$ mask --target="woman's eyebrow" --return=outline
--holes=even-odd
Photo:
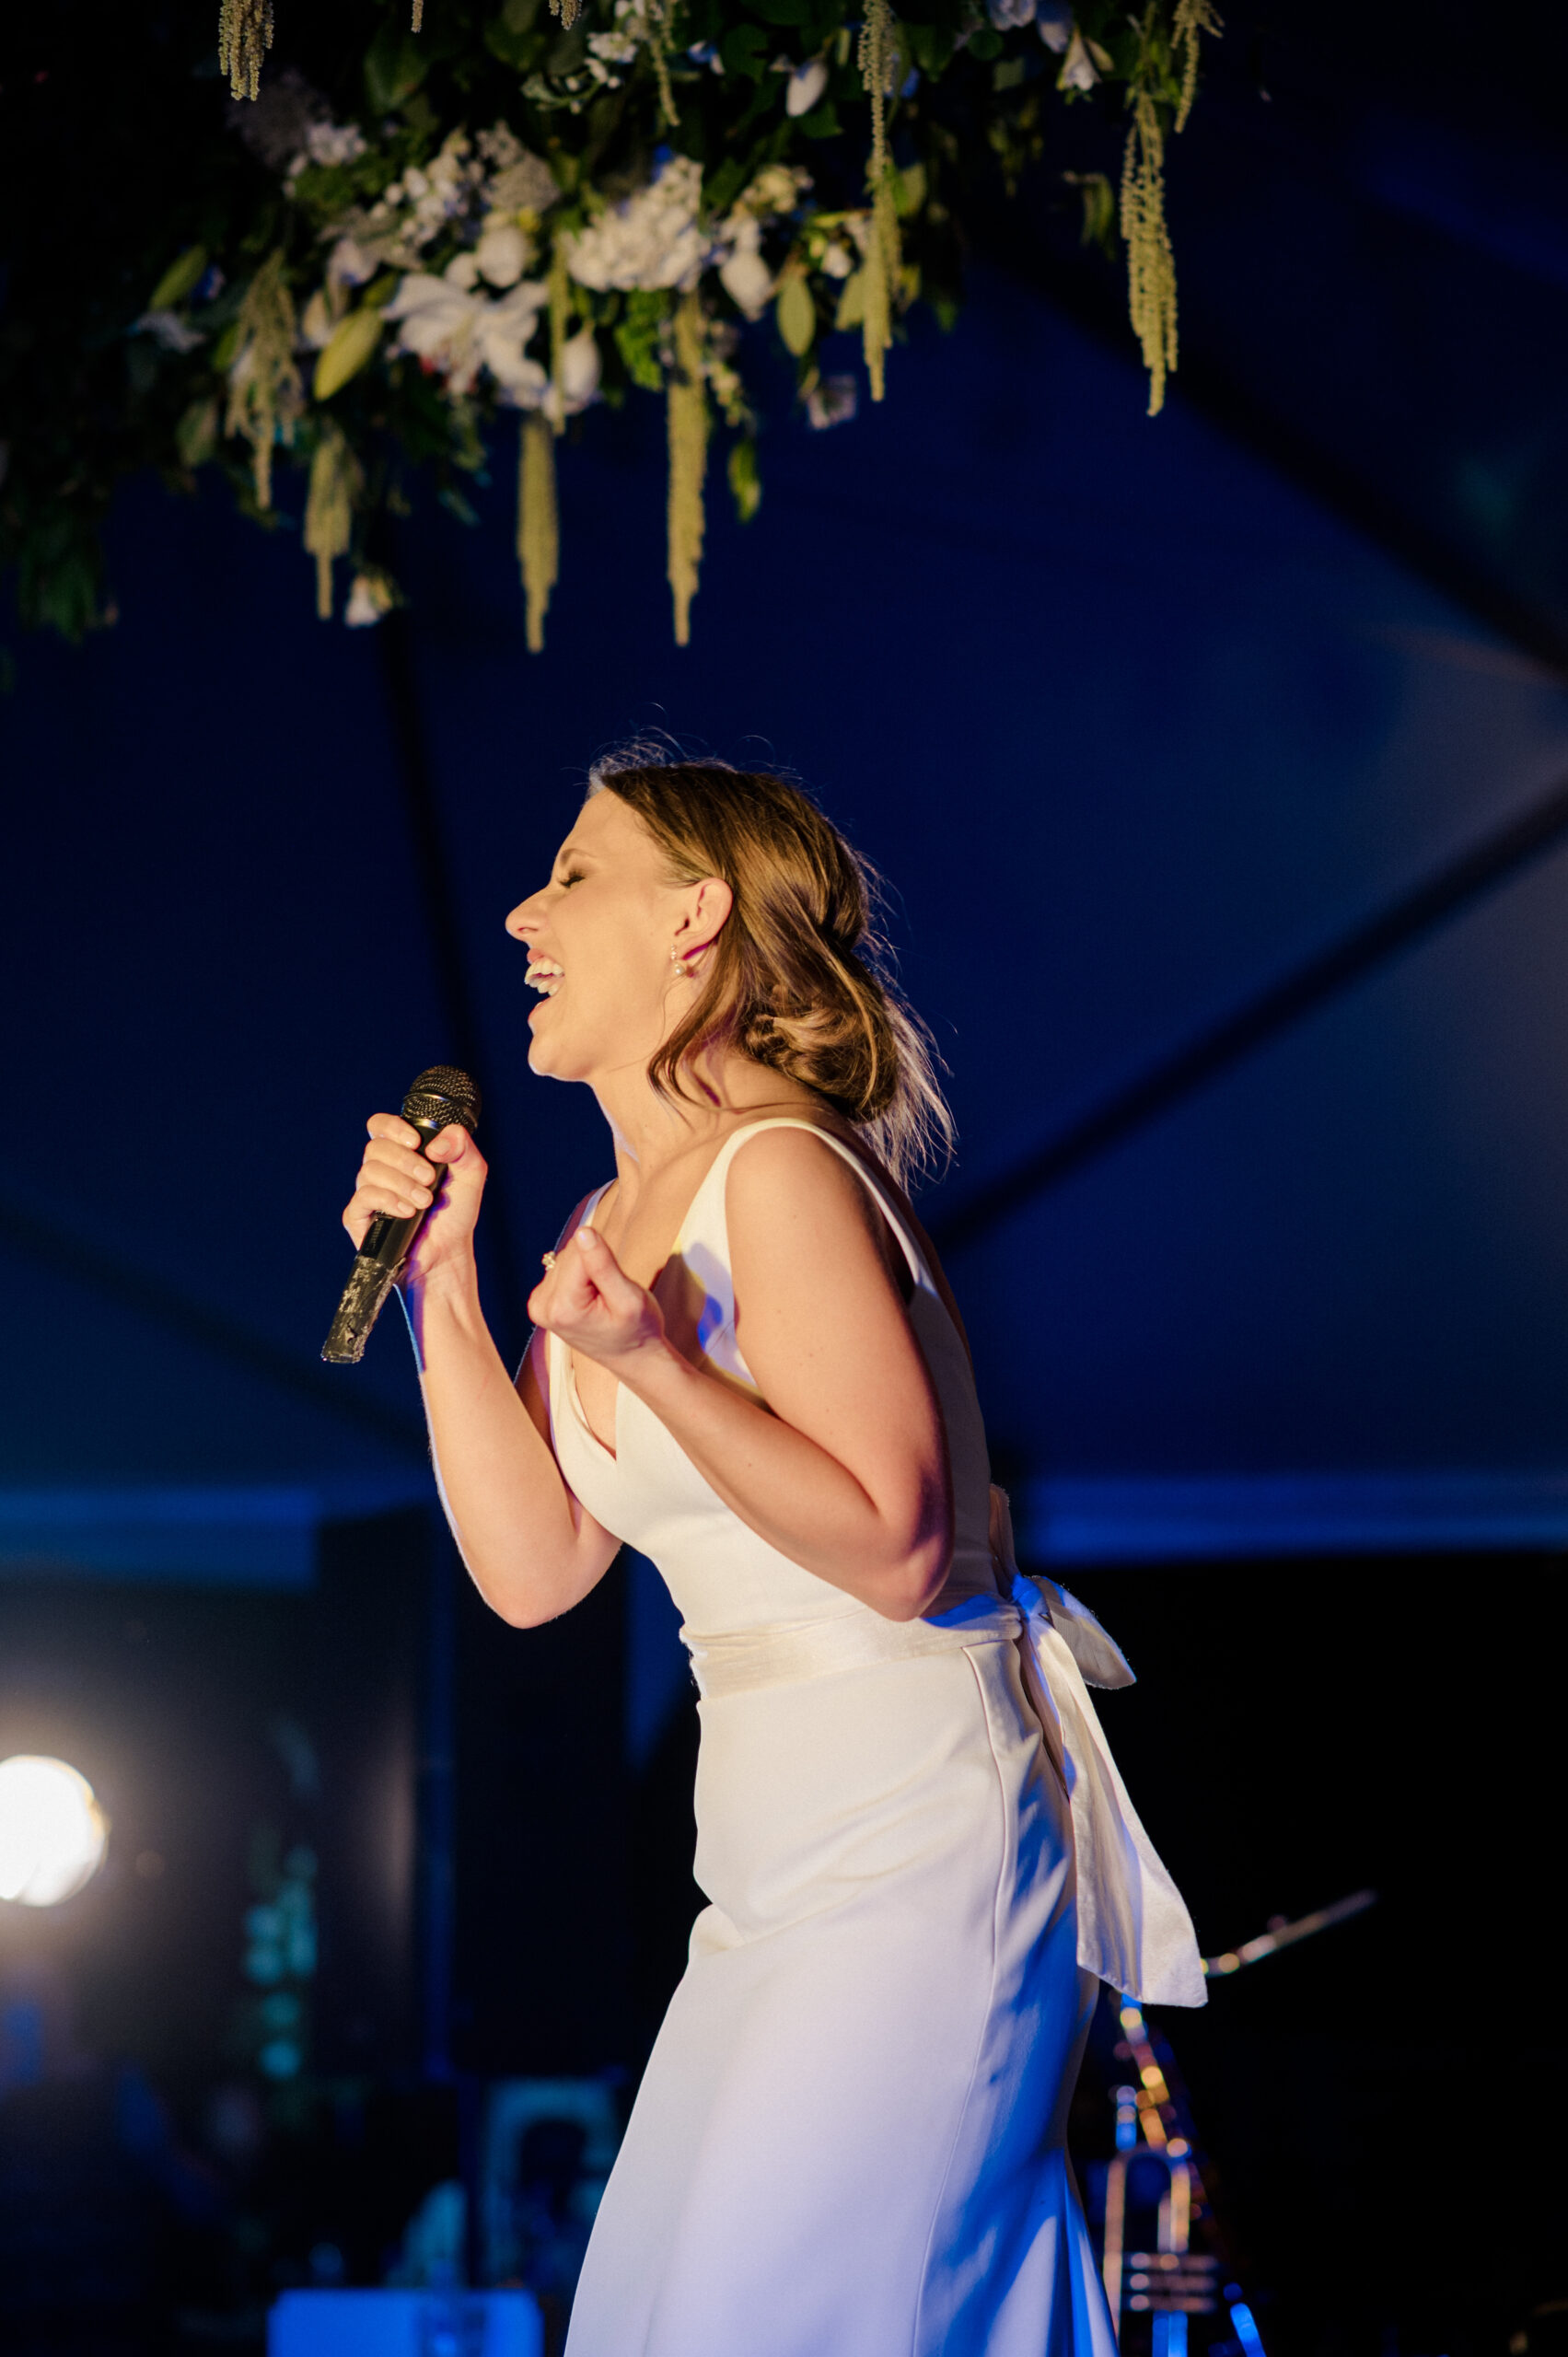
[[[572,857],[592,859],[596,856],[586,848],[569,842],[557,853],[555,865],[559,865],[563,861]]]

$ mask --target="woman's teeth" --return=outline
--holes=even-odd
[[[556,993],[563,977],[563,970],[559,964],[548,959],[535,959],[528,962],[525,981],[543,995],[552,997]]]

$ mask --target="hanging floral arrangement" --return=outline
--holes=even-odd
[[[882,1],[706,0],[428,0],[380,9],[350,75],[274,59],[273,0],[222,0],[217,43],[226,163],[208,171],[180,242],[120,331],[134,347],[125,402],[142,422],[119,463],[158,455],[176,481],[221,466],[259,520],[275,517],[288,469],[304,474],[303,532],[321,617],[374,623],[401,596],[387,562],[385,517],[406,505],[411,470],[428,466],[459,516],[511,420],[528,645],[539,650],[560,563],[555,465],[563,435],[591,406],[646,392],[666,405],[668,573],[676,641],[688,641],[716,446],[741,517],[761,499],[756,381],[771,337],[791,356],[799,402],[818,428],[853,418],[861,388],[881,401],[905,315],[923,300],[947,322],[957,313],[963,191],[979,157],[1011,189],[1042,150],[1045,109],[1083,104],[1109,116],[1121,174],[1076,173],[1086,234],[1125,247],[1131,314],[1157,412],[1177,357],[1176,281],[1163,200],[1166,145],[1193,104],[1202,38],[1221,30],[1210,0],[1147,0],[1139,12],[1099,0],[908,0],[902,16]],[[20,560],[24,607],[71,630],[88,622],[81,539],[60,543],[76,572],[52,590],[46,503],[35,483],[0,503],[0,552]]]

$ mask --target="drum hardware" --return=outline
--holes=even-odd
[[[1191,2249],[1193,2223],[1207,2217],[1211,2235],[1216,2231],[1200,2165],[1195,2128],[1168,2043],[1132,1999],[1121,1998],[1117,2012],[1122,2037],[1113,2049],[1116,2061],[1132,2066],[1137,2080],[1112,2090],[1116,2108],[1115,2154],[1107,2169],[1102,2271],[1107,2298],[1120,2340],[1123,2317],[1147,2316],[1151,2322],[1152,2357],[1188,2357],[1190,2317],[1217,2315],[1223,2303],[1234,2338],[1225,2346],[1237,2357],[1266,2357],[1251,2305],[1222,2257]],[[1221,1980],[1317,1933],[1357,1915],[1376,1902],[1376,1893],[1365,1890],[1295,1921],[1275,1918],[1261,1935],[1203,1961],[1205,1976]],[[1158,2202],[1155,2250],[1127,2248],[1131,2173],[1153,2164],[1164,2166],[1167,2181]]]

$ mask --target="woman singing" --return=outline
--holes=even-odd
[[[810,800],[777,777],[641,760],[599,767],[550,879],[505,920],[528,956],[534,1072],[591,1086],[612,1132],[616,1176],[577,1207],[528,1305],[537,1327],[514,1385],[483,1324],[470,1249],[486,1164],[456,1127],[429,1149],[447,1177],[404,1279],[445,1506],[472,1579],[505,1620],[533,1627],[577,1604],[627,1542],[654,1560],[677,1599],[702,1696],[696,1876],[707,1898],[596,2223],[572,2318],[570,2357],[1114,2357],[1114,2340],[1068,2165],[1063,2124],[1100,1976],[1150,1999],[1201,2003],[1203,1985],[1187,1917],[1120,1786],[1080,1674],[1126,1682],[1116,1649],[1060,1590],[1016,1579],[958,1309],[900,1184],[950,1129],[923,1038],[874,964],[865,870]],[[431,1175],[409,1124],[377,1114],[345,1224],[357,1244],[373,1216],[429,1204]]]

